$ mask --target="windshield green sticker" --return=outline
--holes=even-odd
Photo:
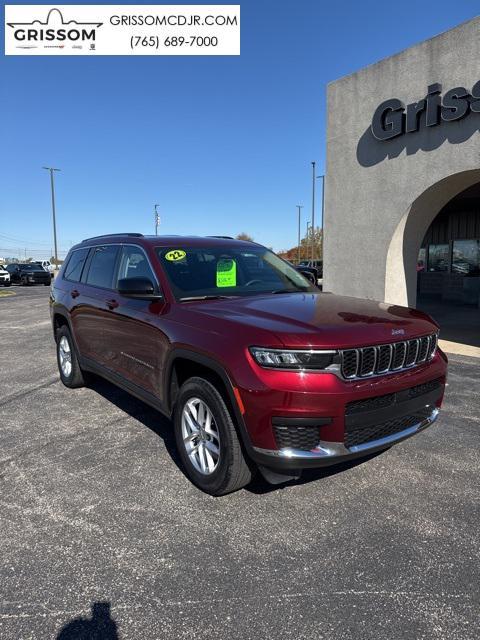
[[[236,287],[236,262],[232,259],[222,259],[217,262],[216,279],[216,287]]]
[[[165,254],[165,259],[169,261],[178,261],[184,259],[186,256],[186,252],[182,250],[176,249],[178,250],[172,250]]]

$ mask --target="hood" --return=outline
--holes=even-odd
[[[387,343],[430,334],[438,328],[429,316],[415,309],[367,300],[324,293],[291,293],[235,298],[230,300],[208,301],[197,303],[190,303],[198,314],[229,321],[235,324],[264,330],[274,334],[285,347],[305,347],[345,348]]]

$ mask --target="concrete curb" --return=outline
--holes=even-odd
[[[480,358],[480,348],[470,345],[468,345],[456,342],[452,342],[444,340],[439,340],[439,346],[444,352],[454,354]]]

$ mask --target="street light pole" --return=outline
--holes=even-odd
[[[297,259],[299,263],[300,261],[300,245],[301,237],[300,239],[301,233],[301,210],[303,207],[303,205],[297,205],[298,213],[298,236],[297,255]]]
[[[315,232],[315,184],[316,180],[315,169],[316,164],[315,161],[311,161],[312,167],[312,224],[311,222],[312,230],[311,257],[312,261],[314,260]]]
[[[160,218],[159,214],[157,210],[158,204],[155,204],[154,206],[155,218],[155,234],[157,237],[158,233],[158,227],[160,222]]]
[[[53,229],[54,240],[55,258],[55,270],[58,270],[58,250],[57,243],[56,220],[55,195],[54,182],[54,171],[59,171],[61,170],[56,168],[50,167],[42,167],[50,172],[51,192],[52,209]]]

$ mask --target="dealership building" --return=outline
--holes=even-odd
[[[328,87],[327,165],[325,192],[324,290],[342,294],[376,299],[390,303],[414,306],[422,296],[429,296],[446,304],[479,306],[480,291],[480,17],[332,83]]]

